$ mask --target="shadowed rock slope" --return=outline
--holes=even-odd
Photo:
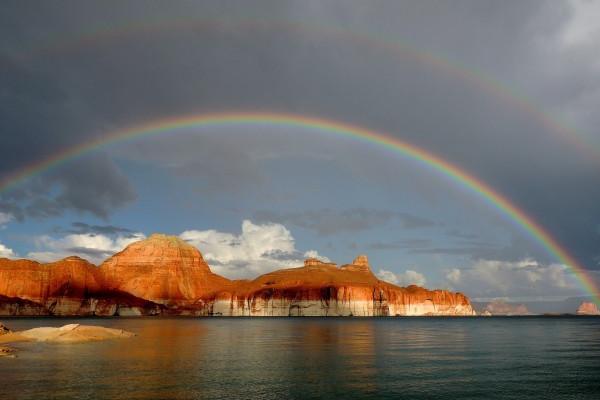
[[[366,256],[359,256],[350,264],[339,266],[314,259],[307,259],[302,267],[279,270],[260,276],[253,280],[229,280],[213,273],[197,249],[177,237],[155,234],[146,239],[132,244],[97,267],[78,257],[71,257],[49,264],[41,264],[33,261],[0,259],[0,315],[153,315],[292,316],[329,316],[474,315],[469,299],[461,293],[453,293],[443,290],[429,290],[415,286],[403,288],[377,279],[372,272]]]

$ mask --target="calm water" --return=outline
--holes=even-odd
[[[3,319],[5,324],[17,330],[76,322],[122,328],[139,334],[136,338],[110,342],[70,345],[24,343],[18,345],[19,357],[15,359],[0,359],[0,399],[77,399],[246,398],[269,399],[334,397],[347,399],[358,398],[456,399],[460,398],[511,399],[600,399],[600,318],[473,318],[327,319],[234,319],[212,318],[207,319],[92,319],[80,320],[58,319]]]

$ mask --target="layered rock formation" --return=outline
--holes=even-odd
[[[591,302],[587,302],[585,301],[581,303],[576,312],[577,315],[588,316],[598,316],[600,315],[600,311],[595,303]]]
[[[18,260],[12,261],[4,259],[0,260],[0,300],[5,306],[0,308],[4,314],[27,315],[41,315],[48,314],[69,315],[86,314],[85,308],[89,308],[87,300],[91,292],[100,292],[101,286],[98,267],[78,257],[70,257],[54,263],[42,264],[27,260]]]
[[[150,301],[136,297],[129,293],[111,289],[106,287],[102,269],[78,257],[69,257],[53,263],[43,264],[33,261],[0,259],[0,315],[27,315],[31,316],[50,315],[97,315],[101,316],[155,314],[160,313],[160,306]]]
[[[176,237],[156,234],[149,238],[132,244],[97,267],[80,258],[72,257],[50,264],[41,264],[33,261],[0,259],[0,315],[150,315],[159,314],[182,315],[266,316],[385,316],[408,315],[475,315],[470,302],[463,294],[439,290],[432,291],[416,286],[402,288],[377,279],[371,270],[366,256],[359,256],[350,264],[339,266],[314,259],[307,259],[303,267],[275,271],[251,280],[231,281],[213,273],[196,248]]]
[[[371,316],[422,315],[474,315],[468,299],[464,295],[440,290],[431,291],[415,286],[401,288],[386,282],[378,280],[372,273],[366,256],[359,256],[350,264],[338,267],[334,264],[321,262],[315,259],[306,260],[304,267],[279,270],[263,275],[252,281],[239,281],[229,289],[218,292],[212,302],[211,313],[217,315],[232,316]]]
[[[231,281],[212,272],[198,249],[177,237],[158,234],[154,234],[145,240],[134,243],[105,261],[101,266],[105,289],[128,293],[139,298],[149,300],[155,303],[169,305],[188,305],[195,302],[207,294],[228,286]]]

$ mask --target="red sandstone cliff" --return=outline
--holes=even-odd
[[[232,288],[218,292],[212,302],[212,313],[217,315],[284,316],[367,316],[426,315],[474,315],[470,302],[464,295],[440,290],[431,291],[415,286],[402,288],[377,279],[371,271],[366,256],[360,256],[351,263],[338,268],[335,264],[323,263],[314,259],[306,260],[304,267],[279,270],[261,276],[252,281],[237,281]]]
[[[105,287],[102,270],[85,260],[78,257],[69,257],[52,263],[44,264],[27,260],[16,260],[0,259],[0,315],[102,315],[106,316],[123,315],[155,314],[160,312],[159,305],[127,293],[116,290],[111,290]]]
[[[162,235],[153,235],[149,238],[132,244],[97,267],[80,258],[72,257],[50,264],[41,264],[33,261],[0,259],[0,315],[128,315],[169,314],[242,316],[369,316],[422,315],[474,315],[470,302],[465,295],[441,290],[432,291],[415,286],[402,288],[377,279],[372,273],[366,256],[360,256],[350,264],[339,267],[313,259],[306,260],[303,267],[275,271],[251,280],[231,281],[212,272],[197,249],[178,238]]]
[[[0,296],[21,300],[10,302],[6,300],[2,301],[5,306],[0,308],[0,312],[23,315],[56,314],[79,314],[81,306],[91,292],[99,292],[101,288],[98,268],[85,260],[77,257],[70,257],[50,264],[42,264],[27,260],[14,260],[0,259]],[[12,303],[13,312],[9,312],[4,309],[8,303]]]
[[[228,279],[212,273],[198,249],[177,237],[158,234],[154,234],[145,240],[134,243],[105,261],[100,267],[106,289],[122,291],[147,300],[162,304],[185,304],[196,301],[207,294],[218,290],[231,284]]]

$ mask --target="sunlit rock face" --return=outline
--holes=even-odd
[[[578,308],[576,312],[577,315],[582,315],[584,316],[589,315],[593,315],[595,316],[600,315],[600,311],[595,303],[591,302],[585,302],[584,300]]]
[[[0,315],[16,315],[29,316],[52,315],[110,316],[117,315],[153,315],[161,312],[160,305],[134,296],[128,293],[110,290],[105,287],[102,272],[98,267],[78,257],[70,257],[52,263],[42,264],[33,261],[0,259]]]
[[[372,272],[366,255],[359,256],[351,263],[340,267],[332,263],[324,263],[316,259],[307,259],[302,267],[279,270],[248,280],[231,281],[212,272],[196,248],[176,237],[156,234],[149,238],[132,244],[97,267],[80,258],[72,257],[48,265],[26,260],[0,260],[0,315],[153,315],[160,314],[183,315],[262,316],[402,316],[442,315],[455,316],[475,315],[470,303],[463,294],[439,290],[432,291],[416,286],[402,288],[377,279]]]
[[[101,283],[96,266],[78,257],[69,257],[53,263],[43,264],[27,260],[16,260],[0,259],[0,295],[15,299],[10,306],[5,305],[10,302],[5,300],[0,308],[3,314],[30,315],[44,315],[48,314],[65,315],[87,314],[89,310],[86,305],[89,294],[101,291]]]
[[[199,250],[177,237],[159,234],[155,234],[146,239],[132,244],[103,263],[100,268],[107,290],[114,290],[128,293],[134,296],[161,304],[194,302],[208,293],[213,292],[229,284],[229,280],[212,273],[208,265],[204,260]]]
[[[212,304],[211,313],[217,315],[232,316],[371,316],[474,315],[470,302],[464,295],[440,290],[431,291],[415,286],[403,288],[378,280],[371,271],[366,256],[360,256],[352,263],[338,268],[333,264],[320,262],[314,259],[307,260],[303,267],[280,270],[263,275],[252,281],[239,281],[229,290],[218,292]]]

